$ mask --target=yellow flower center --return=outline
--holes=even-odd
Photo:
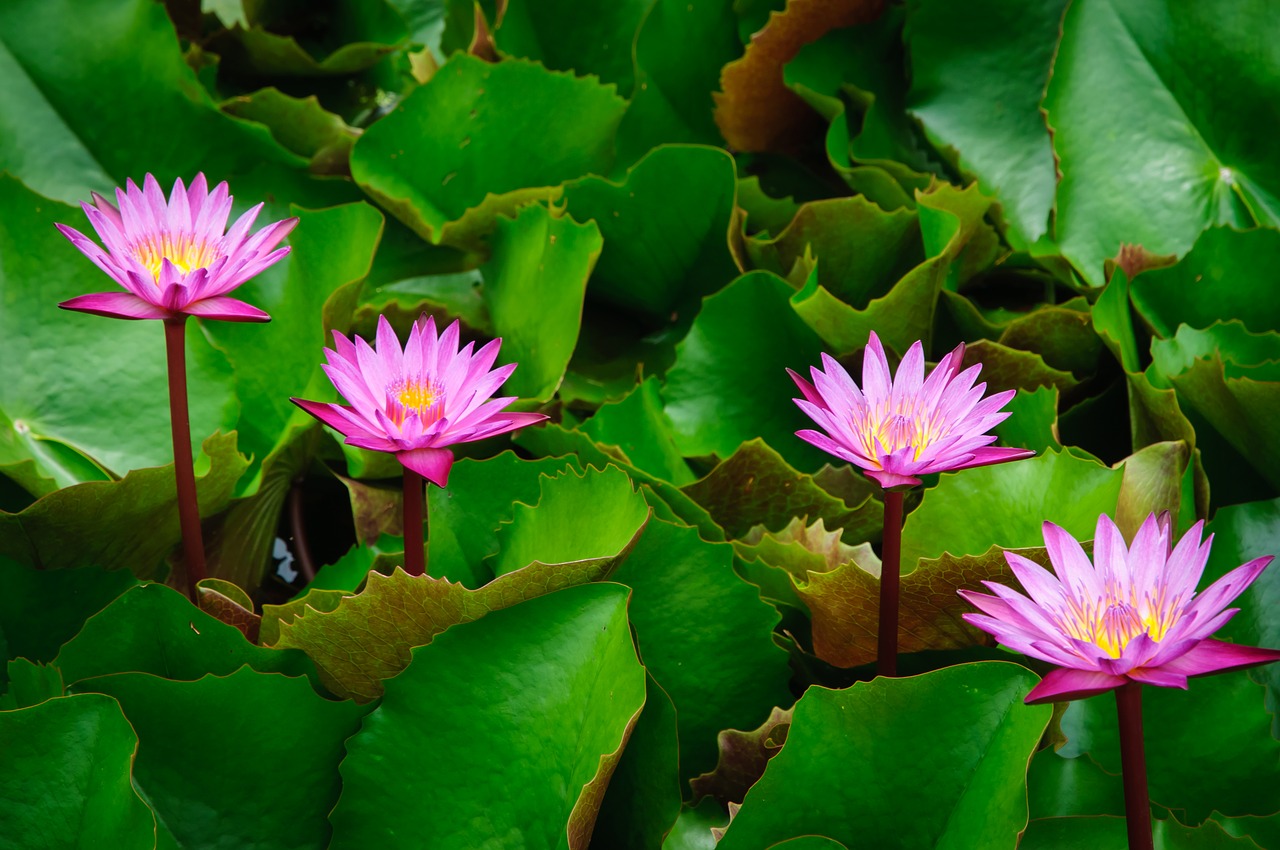
[[[442,407],[439,403],[443,394],[440,387],[433,382],[416,379],[408,379],[394,384],[388,388],[388,416],[398,425],[402,425],[409,412],[416,412],[423,424],[428,424],[437,420],[442,412]]]
[[[172,233],[166,231],[139,242],[133,248],[134,256],[152,275],[154,280],[158,283],[161,275],[164,259],[168,259],[184,275],[194,270],[211,265],[220,255],[217,245],[197,239],[190,234],[182,233]]]
[[[1064,630],[1072,637],[1097,646],[1113,658],[1119,658],[1130,641],[1145,633],[1153,640],[1158,642],[1164,637],[1177,620],[1181,608],[1180,599],[1173,600],[1173,604],[1166,604],[1162,587],[1154,598],[1149,592],[1140,600],[1132,597],[1128,599],[1119,598],[1115,588],[1108,588],[1104,598],[1095,603],[1086,603],[1082,609],[1073,605],[1064,618]]]
[[[861,436],[865,454],[871,458],[878,458],[904,448],[914,448],[914,460],[918,460],[925,449],[940,436],[940,431],[932,416],[923,416],[916,410],[891,410],[887,406],[871,412],[863,423],[854,422],[854,431]]]

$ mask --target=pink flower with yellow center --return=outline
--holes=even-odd
[[[197,175],[188,190],[179,178],[167,200],[153,175],[147,174],[141,191],[130,179],[124,191],[116,189],[116,205],[94,192],[94,205],[81,204],[106,250],[73,228],[59,223],[57,227],[75,246],[127,291],[82,295],[59,304],[66,309],[125,319],[174,319],[188,315],[232,321],[269,322],[269,314],[226,294],[287,255],[289,247],[275,248],[297,223],[297,217],[276,222],[248,235],[263,205],[259,204],[246,212],[226,231],[233,200],[224,181],[208,192],[204,174]]]
[[[1007,648],[1057,665],[1026,698],[1027,703],[1073,700],[1105,692],[1132,682],[1186,689],[1188,678],[1280,660],[1280,651],[1228,643],[1210,637],[1240,609],[1226,607],[1255,580],[1273,558],[1261,556],[1231,571],[1200,593],[1195,592],[1209,555],[1213,535],[1202,542],[1203,522],[1198,522],[1173,546],[1168,519],[1148,516],[1129,547],[1110,518],[1103,514],[1097,521],[1092,562],[1072,535],[1050,522],[1044,523],[1044,538],[1055,575],[1022,556],[1006,551],[1006,560],[1030,597],[993,582],[984,582],[994,595],[964,590],[958,592],[984,614],[964,614],[965,621],[988,632]]]
[[[836,360],[823,353],[825,372],[811,367],[812,384],[791,370],[787,370],[805,397],[794,402],[826,432],[805,429],[796,433],[802,439],[861,468],[886,489],[919,485],[921,475],[1009,461],[1032,456],[1032,451],[990,446],[997,438],[987,432],[1011,414],[1000,410],[1016,394],[1011,389],[984,399],[985,383],[974,386],[981,364],[959,371],[965,353],[963,344],[943,357],[926,380],[922,343],[912,344],[893,377],[879,338],[873,331],[865,351],[861,389]]]
[[[502,342],[497,338],[473,353],[473,342],[459,350],[459,323],[455,321],[438,337],[433,317],[424,315],[413,327],[403,350],[386,317],[379,317],[375,349],[358,336],[353,340],[334,332],[335,349],[327,349],[324,370],[348,404],[322,403],[293,398],[293,402],[344,435],[348,444],[362,448],[393,453],[404,466],[440,486],[445,487],[454,457],[449,445],[483,439],[548,419],[542,413],[502,412],[516,397],[490,398],[517,366],[513,363],[491,370]]]

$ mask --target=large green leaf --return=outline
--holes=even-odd
[[[798,702],[783,750],[770,761],[763,777],[749,792],[718,846],[722,850],[765,847],[788,838],[812,834],[826,835],[852,846],[968,848],[1014,848],[1027,820],[1025,769],[1051,713],[1047,706],[1028,707],[1022,701],[1037,679],[1027,669],[1000,661],[960,665],[905,679],[879,678],[839,692],[812,686]]]
[[[144,579],[162,573],[163,559],[181,542],[173,464],[147,469],[136,469],[118,481],[95,481],[78,484],[50,493],[17,514],[0,513],[0,555],[43,569],[88,566],[127,570]],[[210,462],[208,470],[197,476],[197,491],[201,516],[210,517],[226,506],[249,461],[236,450],[236,433],[211,435],[203,445]]]
[[[607,574],[626,557],[636,543],[651,515],[651,510],[627,474],[614,465],[603,470],[589,469],[581,474],[567,469],[555,477],[541,476],[539,499],[534,505],[518,503],[513,506],[511,519],[497,529],[498,552],[491,561],[494,575],[500,577],[528,567],[541,568],[555,563],[565,570]],[[569,527],[575,527],[575,534],[564,534]],[[583,523],[581,518],[590,516],[590,522]]]
[[[679,730],[681,778],[687,778],[712,769],[717,758],[716,734],[723,728],[754,727],[772,706],[790,703],[788,656],[771,640],[778,613],[760,598],[755,588],[738,578],[733,569],[734,550],[729,544],[703,542],[693,528],[658,520],[652,521],[635,549],[612,579],[633,588],[630,616],[643,662],[675,704]]]
[[[675,145],[656,148],[633,166],[622,183],[611,183],[599,177],[587,177],[564,186],[564,199],[570,214],[579,221],[595,220],[605,243],[588,288],[588,295],[643,314],[650,319],[667,324],[673,312],[681,314],[696,311],[699,299],[728,283],[739,273],[729,250],[728,238],[736,191],[734,160],[720,148]]]
[[[352,173],[358,183],[394,215],[431,242],[472,246],[489,229],[497,213],[513,211],[520,204],[536,198],[558,199],[562,182],[590,173],[606,173],[612,163],[614,134],[626,103],[611,90],[595,81],[549,71],[536,63],[511,60],[494,65],[457,53],[427,83],[411,92],[394,111],[368,129],[351,151]],[[512,154],[518,139],[519,155]]]
[[[1240,320],[1249,330],[1258,333],[1280,329],[1280,308],[1270,296],[1269,279],[1265,271],[1280,262],[1280,232],[1264,228],[1242,231],[1227,227],[1213,227],[1202,233],[1190,252],[1175,266],[1143,272],[1131,282],[1130,292],[1134,305],[1160,336],[1173,337],[1180,323],[1196,328],[1205,328],[1219,321]]]
[[[560,385],[577,341],[581,322],[583,300],[588,280],[603,245],[599,229],[592,221],[581,225],[572,218],[539,205],[530,205],[517,213],[515,219],[499,218],[491,242],[494,257],[485,268],[484,296],[495,334],[503,338],[499,362],[521,364],[502,387],[503,393],[547,401]]]
[[[1172,339],[1152,341],[1153,363],[1147,373],[1161,378],[1177,390],[1178,397],[1212,426],[1273,488],[1280,485],[1280,452],[1271,436],[1272,426],[1280,412],[1280,333],[1251,334],[1241,322],[1233,320],[1200,331],[1182,324]]]
[[[8,658],[23,658],[39,662],[49,662],[55,658],[60,647],[79,632],[86,619],[101,610],[136,582],[128,571],[107,571],[92,567],[61,570],[40,570],[0,557],[0,636],[7,645]]]
[[[1236,567],[1258,557],[1280,554],[1280,500],[1222,507],[1207,528],[1214,536],[1214,545],[1201,584],[1206,586]],[[1241,609],[1219,632],[1217,636],[1239,643],[1280,649],[1280,567],[1273,563],[1267,567],[1250,588],[1231,605]],[[1268,690],[1267,706],[1277,717],[1272,727],[1280,739],[1280,667],[1272,664],[1256,668],[1250,675],[1264,683]]]
[[[1272,717],[1263,706],[1264,689],[1240,671],[1192,680],[1187,691],[1146,686],[1143,690],[1143,721],[1151,801],[1186,813],[1189,823],[1199,824],[1215,809],[1227,816],[1270,815],[1280,811],[1280,742],[1270,736]],[[1085,752],[1113,775],[1121,772],[1115,701],[1109,694],[1071,703],[1061,723],[1068,742],[1061,754],[1071,756]]]
[[[596,413],[581,426],[581,431],[601,444],[618,446],[634,464],[660,478],[678,486],[692,483],[695,477],[676,446],[670,423],[664,415],[659,380],[651,376],[642,382],[622,400],[602,405]]]
[[[1018,846],[1023,850],[1128,850],[1127,822],[1121,817],[1071,817],[1032,820],[1024,837]],[[1188,827],[1171,818],[1153,820],[1154,847],[1158,850],[1252,850],[1261,846],[1246,838],[1234,838],[1215,822],[1196,828]]]
[[[594,75],[603,83],[616,85],[620,96],[630,96],[634,80],[632,50],[637,31],[654,0],[623,0],[595,7],[585,14],[575,0],[508,0],[499,18],[499,23],[493,34],[494,44],[503,54],[535,60],[554,70],[575,72],[579,76]]]
[[[334,849],[371,847],[500,848],[585,848],[606,785],[645,700],[645,674],[636,657],[626,619],[627,589],[611,584],[594,584],[555,592],[452,630],[414,652],[412,664],[388,684],[382,701],[348,742],[342,769],[343,793],[332,814]]]
[[[40,193],[66,201],[88,201],[89,191],[108,192],[129,177],[139,180],[145,172],[154,173],[161,184],[202,171],[214,181],[228,179],[240,200],[287,192],[286,199],[316,205],[320,198],[352,197],[340,184],[308,184],[304,161],[275,144],[266,128],[222,113],[185,63],[181,47],[163,7],[146,0],[25,0],[5,4],[0,11],[0,65],[8,84],[0,98],[0,156],[9,171]]]
[[[887,212],[863,196],[814,201],[803,205],[788,226],[773,239],[754,238],[746,240],[746,248],[755,266],[788,277],[798,261],[807,256],[816,258],[818,266],[818,284],[838,298],[860,309],[874,299],[884,296],[902,276],[924,259],[920,245],[920,224],[916,212],[904,209]]]
[[[1054,200],[1056,177],[1051,140],[1040,105],[1049,74],[1066,0],[1040,0],[1012,5],[989,1],[960,5],[940,0],[916,0],[909,4],[905,38],[911,61],[911,86],[907,104],[939,151],[950,149],[961,171],[975,175],[983,191],[995,196],[1002,207],[1010,241],[1032,243],[1046,233]]]
[[[364,709],[352,703],[327,700],[317,695],[304,679],[263,673],[244,667],[224,677],[206,676],[196,681],[172,681],[141,673],[122,673],[81,682],[79,690],[108,694],[118,700],[139,739],[132,779],[155,811],[161,846],[208,850],[224,847],[299,850],[325,845],[331,831],[325,817],[339,795],[338,766],[344,755],[343,741],[356,731]]]
[[[676,710],[670,698],[651,676],[647,675],[644,708],[628,739],[626,747],[609,783],[592,836],[592,846],[604,850],[650,850],[658,848],[677,820],[681,807],[681,786],[679,774],[679,752]]]
[[[411,648],[426,645],[451,626],[479,619],[490,612],[566,587],[605,579],[631,550],[649,517],[649,509],[623,472],[615,468],[600,472],[593,469],[580,476],[570,468],[556,478],[540,477],[541,494],[537,506],[517,505],[511,522],[501,527],[496,535],[499,551],[493,562],[497,578],[476,590],[431,577],[411,577],[398,568],[389,576],[370,572],[365,588],[358,595],[324,599],[324,610],[301,606],[280,611],[277,646],[303,649],[315,662],[326,685],[340,695],[366,701],[381,695],[384,681],[400,672],[409,663]],[[609,523],[602,522],[591,535],[564,534],[569,521],[608,503],[613,507]]]
[[[744,441],[760,436],[801,471],[816,471],[826,456],[793,434],[811,423],[793,403],[794,387],[784,372],[786,366],[799,370],[819,362],[819,338],[795,313],[788,300],[792,291],[785,281],[770,272],[753,272],[738,278],[724,290],[706,299],[686,338],[678,345],[676,362],[668,372],[664,392],[666,411],[674,426],[678,446],[685,455],[732,455]]]
[[[225,676],[245,665],[265,673],[284,673],[294,676],[312,672],[311,665],[301,653],[257,647],[247,641],[241,632],[192,606],[180,593],[155,583],[134,587],[86,621],[80,632],[63,646],[54,661],[68,684],[116,673],[144,673],[165,679],[189,681],[211,674]]]
[[[492,570],[483,562],[498,551],[498,530],[501,523],[511,519],[514,503],[537,504],[541,490],[540,476],[559,474],[573,463],[568,460],[544,459],[532,461],[522,460],[512,452],[504,452],[487,460],[462,459],[453,466],[447,488],[429,488],[427,494],[427,511],[430,532],[427,543],[427,567],[430,575],[459,583],[474,589],[493,579]]]
[[[1069,6],[1044,103],[1062,176],[1057,192],[1056,237],[1063,252],[1090,284],[1103,284],[1103,261],[1118,254],[1122,243],[1137,243],[1153,254],[1185,254],[1202,230],[1214,224],[1280,224],[1280,171],[1266,141],[1280,131],[1280,116],[1249,107],[1280,96],[1280,51],[1268,4],[1212,0],[1191,4],[1170,4],[1157,0],[1085,0]],[[1136,135],[1116,131],[1123,126],[1159,127],[1161,131]]]
[[[94,694],[57,698],[19,711],[0,711],[0,750],[7,768],[0,772],[0,846],[17,850],[76,850],[107,846],[124,850],[150,850],[156,846],[156,820],[129,780],[139,740],[114,699]]]
[[[1037,457],[942,475],[938,486],[926,492],[920,506],[907,517],[903,530],[902,561],[904,565],[950,553],[954,555],[975,555],[987,552],[993,545],[1005,548],[1043,546],[1042,523],[1051,520],[1082,541],[1091,539],[1100,513],[1114,514],[1122,482],[1123,470],[1108,468],[1095,461],[1078,458],[1068,452],[1048,452]]]
[[[712,92],[718,88],[721,68],[742,52],[735,31],[734,0],[705,0],[696,4],[680,0],[654,0],[636,35],[634,45],[636,89],[618,132],[619,161],[629,164],[638,160],[649,150],[663,143],[697,143],[718,146],[722,140],[712,116]]]
[[[117,475],[172,460],[163,331],[158,322],[117,320],[56,309],[58,302],[82,294],[120,288],[54,229],[55,221],[92,232],[82,211],[36,195],[16,180],[0,176],[0,251],[5,257],[0,276],[6,307],[0,314],[0,335],[13,350],[25,350],[29,356],[0,358],[0,411],[12,424],[5,427],[19,443],[64,444],[83,452]],[[193,325],[186,336],[192,443],[195,449],[218,428],[229,430],[235,425],[239,408],[232,392],[232,374],[225,360]],[[64,487],[78,480],[34,452],[34,445],[27,455],[35,458],[40,472]],[[6,4],[0,18],[14,8]]]

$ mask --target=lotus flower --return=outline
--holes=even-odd
[[[486,438],[545,420],[545,414],[501,412],[515,397],[489,398],[517,367],[512,363],[491,371],[502,341],[496,338],[473,354],[471,342],[459,351],[459,325],[456,320],[438,337],[433,317],[424,315],[414,326],[403,351],[386,317],[379,317],[375,349],[358,337],[353,341],[334,331],[335,349],[326,349],[327,364],[321,366],[348,404],[320,403],[293,398],[293,402],[345,436],[348,444],[367,449],[394,453],[402,465],[441,487],[445,486],[453,460],[449,445]]]
[[[787,369],[805,398],[794,400],[826,433],[801,429],[796,436],[862,469],[885,489],[919,486],[921,475],[1022,459],[1035,453],[1021,449],[992,447],[996,437],[986,432],[1011,414],[1000,410],[1016,393],[1010,390],[982,399],[985,383],[974,386],[981,364],[959,371],[964,353],[963,343],[944,357],[925,380],[923,348],[919,341],[910,347],[894,379],[878,336],[872,331],[865,353],[861,390],[838,362],[823,353],[824,372],[812,367],[813,384]]]
[[[188,189],[177,179],[167,202],[154,176],[147,174],[141,190],[130,180],[125,191],[116,190],[116,206],[94,192],[94,205],[81,204],[106,250],[68,225],[58,224],[59,230],[94,263],[128,291],[82,295],[59,304],[66,309],[125,319],[175,319],[189,315],[221,320],[260,322],[271,319],[267,313],[226,294],[287,255],[289,247],[275,248],[297,223],[297,217],[276,222],[248,235],[263,204],[250,208],[224,233],[233,200],[224,181],[208,192],[204,174],[198,174]]]
[[[1029,703],[1072,700],[1105,692],[1132,682],[1186,689],[1188,678],[1280,660],[1280,651],[1232,644],[1210,637],[1239,610],[1226,607],[1255,580],[1273,558],[1261,556],[1231,571],[1201,593],[1195,593],[1209,555],[1213,535],[1201,543],[1203,524],[1198,521],[1171,550],[1172,533],[1167,518],[1148,517],[1128,547],[1112,519],[1102,514],[1096,525],[1093,563],[1070,533],[1051,523],[1044,523],[1044,538],[1056,576],[1026,558],[1006,551],[1005,559],[1031,598],[996,583],[985,582],[994,595],[962,590],[958,593],[985,614],[964,614],[965,621],[994,635],[1001,645],[1057,665],[1025,699]]]

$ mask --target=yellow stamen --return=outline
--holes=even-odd
[[[181,233],[162,232],[136,244],[133,248],[134,257],[152,274],[154,280],[158,283],[161,275],[164,260],[167,259],[183,274],[211,265],[219,256],[217,245],[195,239],[191,234]]]
[[[402,425],[409,412],[416,412],[423,423],[428,424],[438,419],[442,411],[440,404],[442,393],[438,385],[433,382],[413,379],[395,383],[388,390],[387,415],[398,425]]]

